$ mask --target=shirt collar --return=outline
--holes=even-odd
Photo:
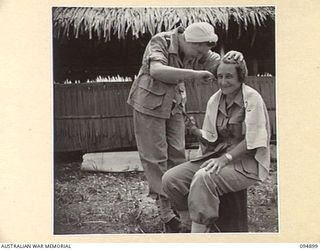
[[[180,26],[173,30],[172,31],[172,32],[169,39],[170,39],[170,45],[168,51],[168,52],[172,54],[178,54],[179,50],[179,42],[178,38],[179,34],[183,33],[185,29],[181,26]]]
[[[235,97],[232,103],[235,103],[242,108],[244,106],[243,101],[243,99],[242,88],[240,87],[238,92]]]
[[[239,90],[232,101],[228,106],[226,104],[225,95],[222,94],[221,99],[220,105],[219,106],[219,110],[225,114],[226,114],[226,110],[231,107],[231,106],[235,104],[242,108],[244,107],[243,98],[242,89],[240,86]]]

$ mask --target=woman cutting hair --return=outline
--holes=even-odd
[[[198,129],[193,122],[188,128],[198,137],[200,142],[200,157],[179,165],[167,171],[162,178],[162,185],[163,189],[179,213],[183,228],[191,228],[191,233],[202,233],[209,232],[219,215],[219,197],[226,193],[239,191],[248,187],[258,181],[262,181],[268,176],[270,161],[270,150],[269,146],[270,130],[268,115],[263,99],[258,92],[244,83],[247,76],[247,69],[245,61],[237,61],[231,58],[223,58],[219,63],[215,75],[220,89],[209,99],[202,129]]]
[[[170,31],[159,33],[152,37],[145,50],[138,76],[133,83],[128,98],[128,102],[133,108],[134,131],[140,158],[148,184],[150,196],[155,199],[159,209],[161,219],[164,224],[165,232],[171,233],[179,231],[179,220],[166,196],[161,190],[161,180],[163,173],[172,167],[185,162],[185,125],[183,116],[187,99],[185,85],[193,82],[198,84],[209,81],[213,78],[213,71],[220,59],[219,55],[211,50],[217,44],[218,38],[212,25],[204,22],[190,24],[187,28],[179,27]],[[236,51],[229,51],[226,56],[241,60],[242,54]]]

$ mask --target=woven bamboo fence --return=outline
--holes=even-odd
[[[134,136],[132,114],[132,109],[126,102],[131,85],[131,83],[98,83],[66,84],[54,84],[54,152],[81,151],[84,153],[89,152],[136,149],[136,144]],[[186,108],[188,114],[193,115],[197,122],[198,126],[202,125],[207,102],[210,97],[218,88],[216,85],[208,84],[190,84],[186,85],[188,100]],[[275,77],[248,77],[247,84],[257,90],[262,96],[266,104],[269,114],[273,141],[276,137],[276,112],[275,89]],[[186,133],[186,141],[188,146],[195,142],[194,138],[190,135]]]

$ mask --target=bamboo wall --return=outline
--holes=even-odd
[[[77,151],[88,152],[96,152],[101,151],[131,149],[136,147],[133,128],[132,113],[132,109],[126,102],[131,85],[131,83],[93,83],[87,84],[74,84],[54,85],[54,148],[55,152]],[[201,126],[204,116],[207,100],[217,89],[217,85],[205,84],[200,85],[192,84],[187,86],[187,92],[188,100],[186,108],[188,113],[194,116],[199,126]],[[274,77],[249,77],[246,83],[259,91],[265,101],[269,114],[272,132],[272,138],[276,139],[276,120],[275,81]],[[187,145],[194,142],[194,138],[187,133],[186,138]]]

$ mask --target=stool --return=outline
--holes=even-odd
[[[248,232],[247,204],[247,189],[236,192],[232,192],[224,195],[220,197],[219,218],[216,222],[216,226],[217,225],[221,232]]]

